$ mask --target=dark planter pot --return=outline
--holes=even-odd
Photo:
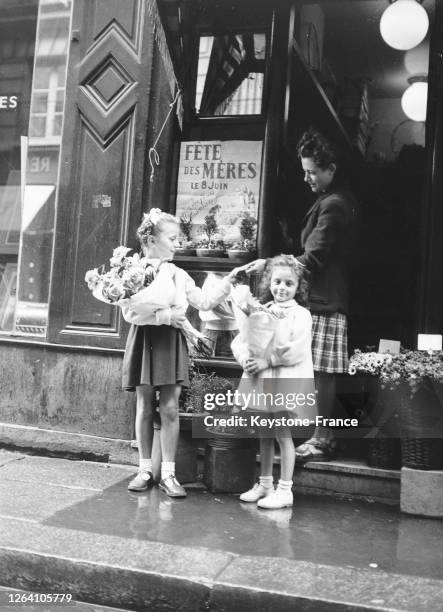
[[[181,256],[195,256],[196,254],[196,249],[194,248],[178,248],[177,250],[176,248],[174,255]]]
[[[368,450],[367,461],[369,466],[381,469],[400,469],[401,465],[401,453],[400,442],[398,439],[384,438],[374,438],[368,440]]]
[[[224,257],[226,252],[222,249],[215,249],[197,248],[196,250],[197,256],[202,257]]]
[[[256,251],[240,250],[232,249],[227,251],[228,257],[232,259],[246,263],[252,261],[256,258]]]
[[[220,432],[214,437],[207,440],[205,451],[203,482],[212,493],[222,492],[229,493],[240,493],[250,488],[255,480],[257,447],[256,440],[238,438],[236,434]]]

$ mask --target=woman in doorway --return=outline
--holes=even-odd
[[[309,306],[312,316],[312,351],[319,416],[331,418],[336,394],[336,375],[347,372],[348,360],[347,337],[347,319],[349,300],[349,274],[356,229],[357,207],[355,198],[338,176],[338,154],[331,142],[318,132],[311,129],[303,134],[297,146],[297,153],[303,169],[305,181],[317,196],[316,200],[305,216],[301,233],[302,252],[296,259],[310,271],[310,285]],[[328,427],[317,427],[312,438],[296,449],[296,462],[303,463],[311,460],[327,461],[333,457],[335,446],[333,433]],[[258,260],[248,265],[247,272],[260,271],[264,265],[264,260]]]

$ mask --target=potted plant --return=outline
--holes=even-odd
[[[233,381],[218,375],[214,372],[208,373],[192,367],[190,385],[183,398],[183,412],[180,416],[181,422],[188,421],[188,429],[192,428],[194,438],[206,438],[203,478],[203,482],[211,492],[225,492],[238,493],[248,488],[253,481],[256,467],[256,449],[255,440],[246,440],[240,437],[238,430],[234,427],[212,426],[205,425],[204,420],[208,415],[220,417],[230,417],[233,407],[227,402],[211,410],[204,410],[208,405],[208,398],[213,398],[218,394],[223,395],[233,390]]]
[[[443,351],[415,351],[402,349],[400,353],[395,355],[356,351],[350,360],[349,373],[353,375],[359,373],[372,378],[378,385],[378,397],[374,405],[373,423],[376,427],[377,437],[383,439],[385,446],[396,444],[401,437],[402,466],[424,470],[443,468],[443,449],[439,437],[443,436],[442,384],[443,380]]]
[[[380,376],[382,385],[394,390],[398,396],[399,421],[401,437],[402,466],[422,470],[443,470],[443,447],[441,438],[443,437],[443,351],[402,350],[398,355],[394,355],[390,361],[383,367]]]
[[[360,401],[360,411],[367,413],[369,433],[366,439],[367,462],[369,466],[382,469],[399,469],[401,464],[401,456],[399,439],[395,437],[397,433],[398,416],[395,408],[396,403],[391,391],[383,388],[380,383],[381,372],[385,364],[391,360],[393,356],[388,353],[380,353],[370,350],[364,352],[357,348],[349,361],[349,374],[359,377]]]
[[[192,256],[196,254],[195,245],[192,239],[192,228],[193,224],[192,222],[193,216],[190,212],[188,216],[185,213],[180,216],[180,229],[183,239],[181,242],[180,247],[176,249],[175,254],[183,256]]]
[[[218,235],[218,226],[216,218],[216,215],[221,206],[216,205],[210,208],[209,213],[205,216],[202,231],[205,237],[198,243],[196,251],[198,256],[211,257],[223,257],[225,254],[225,245],[222,239]]]
[[[253,260],[256,255],[256,250],[255,246],[256,240],[256,230],[257,220],[246,211],[243,216],[239,229],[241,237],[241,240],[236,242],[228,248],[228,256],[231,258],[240,259],[245,262]]]

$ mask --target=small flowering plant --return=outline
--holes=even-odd
[[[98,299],[103,298],[103,301],[113,304],[137,294],[144,287],[150,285],[154,278],[155,274],[155,269],[146,258],[141,256],[137,253],[131,256],[127,254],[132,250],[124,246],[120,246],[114,249],[112,257],[110,259],[110,271],[104,272],[104,266],[87,271],[85,278],[88,287]]]
[[[396,388],[406,383],[413,394],[424,380],[443,383],[443,351],[435,351],[402,350],[399,354],[392,355],[388,353],[384,354],[372,352],[363,352],[356,349],[349,362],[349,374],[354,375],[358,373],[371,375],[379,378],[384,387]]]
[[[398,385],[402,382],[407,382],[412,392],[415,392],[422,382],[426,380],[439,383],[443,382],[443,351],[430,351],[406,350],[397,355],[393,356],[392,361],[383,368],[380,374],[381,381],[387,385],[393,386]]]
[[[349,362],[348,372],[352,375],[358,374],[366,374],[374,376],[380,376],[382,371],[383,367],[392,361],[393,356],[388,353],[366,352],[356,349],[350,359]]]

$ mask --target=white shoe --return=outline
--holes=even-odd
[[[258,508],[269,509],[278,509],[293,506],[293,495],[291,490],[286,490],[277,488],[264,498],[259,500],[257,504]]]
[[[248,502],[252,503],[256,502],[261,499],[270,495],[274,491],[274,487],[267,488],[257,482],[251,489],[240,495],[239,499],[244,502]]]

